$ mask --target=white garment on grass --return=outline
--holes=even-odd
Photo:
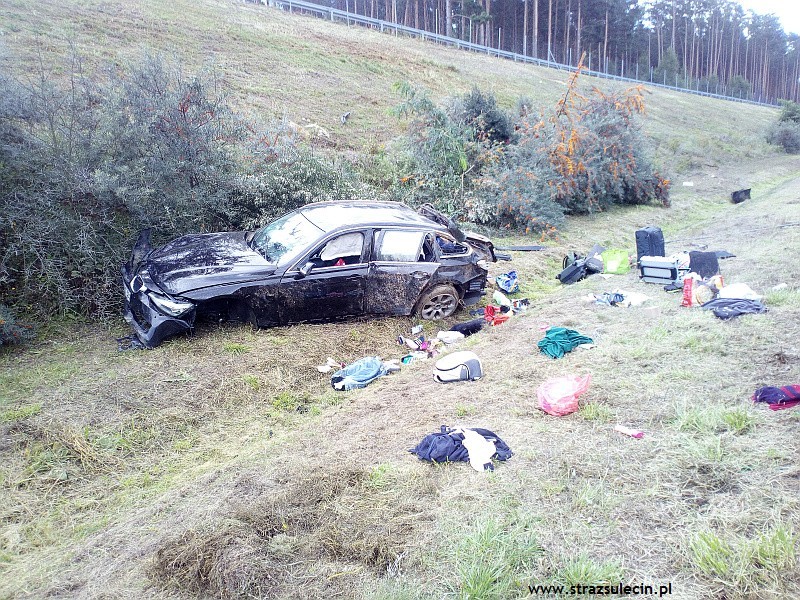
[[[462,443],[468,452],[470,465],[477,471],[485,471],[487,463],[489,466],[489,470],[493,470],[492,457],[496,452],[496,448],[494,443],[488,440],[474,430],[468,429],[462,429],[464,439]]]

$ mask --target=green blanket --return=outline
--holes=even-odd
[[[547,330],[543,339],[538,342],[538,346],[541,351],[554,359],[563,357],[565,353],[569,352],[579,345],[593,343],[592,339],[579,333],[577,331],[561,327],[552,327]]]

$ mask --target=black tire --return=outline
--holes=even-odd
[[[446,284],[440,284],[424,292],[418,303],[416,312],[418,316],[425,320],[438,320],[446,318],[452,315],[457,310],[459,302],[459,295],[453,286]]]

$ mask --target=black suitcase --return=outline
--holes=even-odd
[[[637,230],[635,235],[637,251],[637,263],[640,261],[642,256],[665,256],[665,246],[664,237],[661,229],[654,226],[650,226]]]
[[[572,284],[583,279],[587,276],[587,268],[585,263],[585,259],[580,259],[570,264],[567,264],[560,274],[555,277],[563,284]]]

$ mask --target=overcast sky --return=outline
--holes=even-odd
[[[773,14],[777,15],[786,33],[800,33],[800,2],[797,0],[738,0],[745,10],[752,10],[759,14]]]

